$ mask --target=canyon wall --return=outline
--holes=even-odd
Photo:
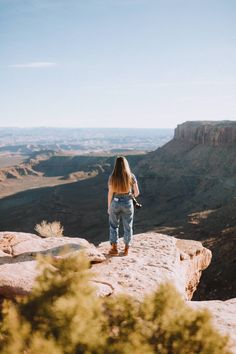
[[[182,140],[190,142],[197,144],[202,144],[214,146],[223,145],[229,145],[236,144],[236,122],[230,121],[188,121],[182,124],[179,124],[175,130],[174,137],[175,140]]]

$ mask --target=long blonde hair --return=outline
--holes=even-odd
[[[129,164],[126,158],[122,156],[118,156],[116,159],[113,171],[110,177],[109,183],[111,186],[114,192],[124,193],[128,193],[130,190],[132,182],[132,176]]]

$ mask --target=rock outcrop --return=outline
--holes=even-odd
[[[104,242],[97,248],[84,239],[79,238],[59,237],[42,238],[33,234],[14,232],[0,232],[0,295],[6,297],[12,298],[16,295],[23,295],[29,293],[32,287],[37,271],[35,258],[37,254],[50,254],[56,257],[61,256],[61,251],[65,245],[69,247],[65,254],[66,256],[83,249],[88,256],[93,265],[93,269],[97,274],[95,281],[102,294],[107,295],[116,292],[126,292],[141,298],[146,293],[156,288],[159,283],[166,281],[170,281],[175,284],[178,289],[185,299],[190,300],[198,284],[202,271],[210,264],[211,258],[211,252],[202,246],[200,242],[193,241],[179,240],[173,237],[154,233],[148,233],[135,235],[133,239],[133,245],[129,257],[123,257],[122,252],[119,257],[112,258],[107,256],[110,246],[109,242]]]
[[[22,164],[18,166],[17,166],[1,168],[0,171],[0,182],[2,182],[8,179],[21,179],[23,175],[24,176],[29,176],[27,175],[35,176],[39,176],[40,174],[32,169],[31,166],[30,166],[26,164]]]
[[[179,124],[175,130],[174,139],[183,140],[187,142],[191,142],[197,144],[202,144],[214,146],[223,145],[231,145],[236,143],[236,122],[230,121],[188,121],[180,125]]]
[[[225,301],[220,301],[216,300],[210,301],[192,301],[187,303],[193,308],[196,309],[206,309],[212,313],[213,317],[213,322],[216,327],[221,333],[230,336],[231,349],[232,353],[236,353],[236,298]]]
[[[202,271],[210,265],[211,257],[211,253],[208,249],[204,248],[200,242],[184,240],[178,240],[174,237],[164,235],[155,233],[142,233],[134,236],[130,253],[128,258],[122,255],[122,244],[121,246],[120,257],[116,257],[108,258],[106,262],[94,265],[94,270],[98,273],[99,279],[105,279],[112,284],[113,288],[118,292],[126,292],[141,299],[146,293],[154,290],[161,283],[167,281],[174,283],[179,292],[188,300],[190,300],[199,282]],[[99,245],[98,250],[107,255],[110,247],[109,242],[104,242]]]
[[[42,238],[36,235],[32,234],[17,232],[0,232],[0,296],[9,298],[13,298],[17,295],[26,295],[31,291],[34,280],[37,274],[37,262],[35,258],[37,254],[50,254],[56,257],[61,257],[61,251],[65,251],[65,256],[83,250],[87,255],[92,263],[101,262],[105,260],[105,256],[93,245],[84,239],[79,238],[59,237]],[[101,293],[104,293],[104,285],[102,285]],[[68,246],[66,251],[63,246]],[[110,291],[110,287],[108,287],[107,291]]]
[[[0,232],[0,297],[13,298],[17,295],[27,295],[31,290],[38,271],[35,258],[37,254],[50,254],[54,257],[66,257],[79,251],[83,250],[88,256],[92,265],[92,271],[94,275],[92,281],[99,296],[108,296],[124,292],[141,299],[146,294],[154,290],[162,281],[169,281],[173,283],[185,299],[190,300],[196,288],[203,270],[211,263],[211,252],[196,241],[182,240],[173,237],[155,233],[147,233],[135,235],[128,256],[123,255],[123,241],[119,242],[119,257],[108,257],[109,242],[101,243],[97,248],[84,239],[79,238],[59,237],[42,238],[33,234],[17,232]],[[236,322],[236,298],[225,302],[221,301],[192,302],[188,301],[189,305],[197,308],[206,307],[212,312],[215,324],[222,333],[230,334],[232,349],[236,354],[236,340],[235,336]],[[61,252],[65,245],[69,246],[62,256]]]

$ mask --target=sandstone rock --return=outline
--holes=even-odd
[[[98,251],[94,245],[90,243],[86,240],[81,238],[61,237],[54,237],[42,238],[34,234],[25,233],[19,232],[0,232],[0,250],[4,251],[14,257],[32,256],[38,253],[45,254],[51,254],[55,256],[58,256],[65,246],[69,247],[73,252],[83,249],[89,258],[91,262],[101,262],[105,260],[105,257]]]
[[[201,275],[202,270],[206,268],[210,263],[211,259],[211,252],[202,246],[200,242],[184,240],[178,240],[173,237],[155,233],[146,233],[134,235],[128,258],[124,256],[121,251],[119,257],[108,257],[106,262],[94,265],[93,268],[97,273],[101,277],[113,285],[115,292],[126,292],[141,299],[145,293],[153,291],[159,284],[165,281],[171,281],[186,299],[191,299],[194,291],[195,291]],[[98,249],[107,256],[110,246],[109,242],[104,242],[99,245]],[[123,249],[123,242],[120,242],[120,248]]]
[[[1,168],[0,171],[0,182],[1,182],[7,179],[20,179],[23,177],[21,176],[26,176],[31,175],[36,176],[40,175],[39,173],[33,170],[29,164],[21,164],[18,166],[9,167]]]
[[[96,293],[98,297],[99,296],[103,297],[112,295],[114,293],[114,289],[112,285],[112,284],[109,283],[103,280],[102,280],[95,279],[91,280],[93,287],[94,285],[96,289]]]
[[[71,247],[66,251],[68,255],[82,249],[83,249],[88,256],[92,263],[103,262],[103,264],[97,264],[93,266],[98,275],[94,281],[101,294],[111,295],[114,292],[126,291],[139,297],[143,296],[145,292],[153,290],[159,284],[164,281],[168,280],[173,282],[186,299],[191,299],[192,295],[195,290],[201,275],[201,271],[207,267],[211,259],[211,252],[203,247],[199,242],[179,240],[173,237],[154,233],[147,233],[134,236],[132,245],[129,257],[106,258],[110,246],[109,242],[105,242],[97,248],[84,239],[64,237],[58,237],[42,238],[37,235],[17,232],[0,232],[0,295],[8,297],[13,297],[18,294],[23,295],[29,292],[32,287],[33,282],[37,273],[35,257],[38,254],[51,254],[56,257],[60,256],[61,252],[65,245]]]
[[[198,301],[200,302],[195,301],[187,302],[190,306],[196,309],[205,308],[211,312],[213,316],[213,322],[217,329],[223,334],[229,335],[231,344],[231,349],[233,353],[236,353],[236,298],[225,301],[219,301],[215,300],[211,301]]]
[[[231,145],[236,143],[236,123],[232,121],[219,121],[221,122],[213,121],[191,121],[178,125],[175,130],[174,139],[178,139],[199,144],[203,144],[215,146],[222,145]]]
[[[210,263],[212,255],[210,251],[204,247],[200,242],[189,240],[181,240],[173,237],[155,233],[146,233],[134,236],[130,253],[127,257],[123,256],[122,251],[124,247],[123,240],[120,240],[118,247],[120,251],[119,257],[107,257],[106,262],[94,265],[93,270],[98,273],[96,277],[105,279],[114,289],[114,293],[125,292],[138,298],[142,299],[145,294],[155,290],[158,285],[164,281],[171,281],[185,298],[190,300],[197,286],[202,272]],[[236,299],[232,299],[227,301],[204,301],[198,302],[186,301],[189,305],[195,308],[201,308],[206,307],[212,314],[213,318],[213,322],[222,334],[228,334],[230,338],[232,349],[232,353],[236,353]],[[107,254],[110,247],[109,242],[104,242],[99,245],[98,249]]]
[[[182,262],[182,266],[184,266],[185,270],[186,281],[186,285],[185,289],[188,299],[192,298],[193,294],[196,290],[199,283],[202,271],[208,267],[211,261],[212,256],[211,251],[204,247],[202,245],[200,242],[191,240],[183,240],[177,239],[176,244],[177,247],[180,251],[180,259]]]
[[[64,245],[72,246],[64,256],[68,255],[82,249],[88,254],[93,265],[92,270],[95,274],[91,282],[96,288],[97,296],[108,296],[124,292],[141,299],[145,294],[155,290],[158,285],[164,281],[169,281],[173,283],[185,299],[190,300],[197,286],[202,272],[209,264],[211,260],[211,252],[202,246],[200,242],[176,239],[175,237],[154,233],[147,233],[135,235],[128,256],[124,256],[122,252],[124,247],[122,239],[119,243],[120,253],[118,257],[108,257],[109,242],[104,242],[97,248],[83,239],[66,237],[58,238],[42,238],[33,234],[14,232],[0,232],[0,297],[13,298],[17,295],[26,295],[31,291],[34,280],[38,272],[35,256],[39,253],[44,254],[52,254],[56,257],[61,257],[61,251]],[[189,305],[197,308],[206,307],[212,312],[215,324],[222,333],[226,333],[230,335],[232,346],[232,351],[236,353],[236,298],[225,302],[220,301],[188,302]]]
[[[35,278],[37,274],[36,263],[35,258],[37,254],[51,254],[55,257],[60,257],[63,250],[66,256],[79,251],[82,250],[86,253],[92,263],[101,262],[105,260],[104,255],[93,245],[84,239],[79,238],[61,237],[42,238],[36,235],[18,232],[0,232],[0,295],[4,297],[14,298],[17,295],[24,295],[30,292]],[[100,288],[102,293],[110,294],[111,290],[109,286],[105,289],[105,285],[97,285],[98,293]],[[68,247],[65,251],[64,246]]]
[[[36,268],[37,262],[31,258],[31,260],[26,259],[21,261],[15,261],[8,259],[8,262],[4,264],[1,263],[0,268],[0,296],[8,298],[13,299],[18,295],[27,295],[31,291],[34,280],[37,274],[37,270]]]

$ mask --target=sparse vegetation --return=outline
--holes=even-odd
[[[59,221],[55,221],[51,223],[44,220],[41,223],[36,225],[34,229],[37,231],[40,236],[45,237],[59,237],[63,236],[63,233],[64,229],[60,222]]]
[[[35,354],[41,352],[45,354],[102,354],[106,353],[113,354],[125,353],[148,354],[158,353],[163,354],[224,354],[229,353],[227,346],[227,338],[222,336],[212,327],[210,315],[207,311],[195,311],[188,307],[172,285],[167,284],[163,285],[153,294],[146,297],[141,303],[126,295],[122,295],[110,298],[98,298],[90,282],[91,275],[88,261],[83,254],[55,260],[48,256],[39,258],[40,273],[31,294],[25,299],[19,299],[14,304],[6,300],[3,306],[2,321],[0,325],[0,352],[4,354]]]

